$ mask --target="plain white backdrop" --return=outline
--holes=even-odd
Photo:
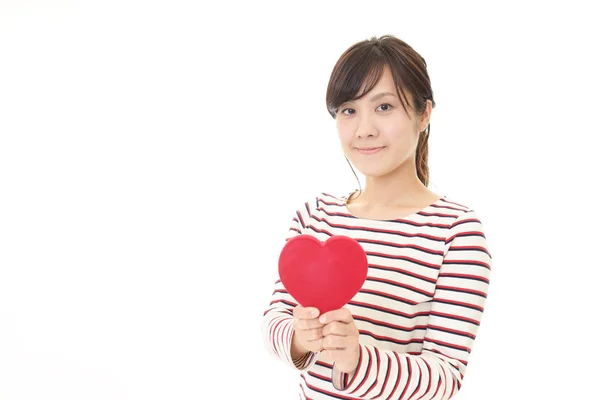
[[[296,207],[321,191],[347,193],[358,185],[339,148],[334,123],[325,110],[325,92],[331,68],[344,50],[358,40],[390,33],[408,42],[427,60],[436,103],[431,120],[430,154],[431,188],[475,209],[483,223],[493,258],[492,280],[486,310],[458,399],[592,398],[597,395],[598,243],[598,74],[596,18],[586,2],[566,2],[561,7],[543,2],[424,2],[248,2],[203,4],[190,1],[0,1],[0,400],[297,398],[297,374],[267,353],[260,336],[260,322],[272,291],[279,252]]]

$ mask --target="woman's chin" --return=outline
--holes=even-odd
[[[370,178],[374,178],[383,176],[387,174],[389,172],[380,166],[357,166],[358,171],[364,176]]]

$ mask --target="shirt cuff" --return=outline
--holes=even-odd
[[[337,371],[334,363],[332,370],[332,382],[335,389],[347,393],[352,394],[362,387],[367,379],[371,358],[369,350],[363,345],[359,343],[359,359],[356,370],[352,373],[348,374],[343,372]]]

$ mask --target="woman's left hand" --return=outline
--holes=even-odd
[[[356,369],[358,364],[360,351],[359,344],[359,332],[350,311],[345,308],[341,308],[323,314],[318,320],[326,325],[322,329],[322,344],[323,349],[321,353],[324,358],[333,362],[337,371],[352,374]]]

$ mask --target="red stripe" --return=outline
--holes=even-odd
[[[305,227],[306,226],[299,210],[298,209],[296,213],[299,219],[300,224],[301,222],[302,227]]]
[[[483,267],[489,270],[491,270],[491,268],[489,264],[482,261],[467,260],[453,259],[445,259],[442,263],[442,265],[451,265],[456,264],[473,265]]]
[[[442,398],[445,398],[447,390],[448,390],[449,380],[448,382],[447,368],[442,368],[442,371],[444,375],[445,380],[444,389],[442,396]]]
[[[428,351],[436,353],[441,355],[449,359],[460,362],[461,363],[466,367],[468,364],[466,360],[462,360],[455,358],[457,357],[452,357],[442,352],[437,349],[432,348],[428,348],[423,350]],[[448,360],[443,360],[456,369],[457,367],[453,365],[447,361]]]
[[[431,339],[433,338],[427,338],[427,341],[430,342],[435,343],[439,345],[445,346],[450,348],[457,349],[464,351],[469,352],[471,351],[470,347],[457,345],[452,343]]]
[[[275,351],[278,355],[280,352],[279,339],[280,335],[280,331],[279,326],[284,320],[282,317],[275,325],[272,330],[271,333],[271,341],[273,345]]]
[[[333,205],[336,206],[343,207],[344,205],[343,203],[331,202],[329,202],[321,198],[322,199],[319,199],[321,203],[331,206]],[[336,198],[334,197],[336,196],[329,195],[327,196],[332,197]]]
[[[478,326],[479,326],[480,322],[477,320],[457,315],[453,314],[437,312],[436,312],[431,311],[430,314],[436,316],[447,317],[463,321],[472,323]]]
[[[454,273],[440,273],[439,276],[440,277],[460,278],[473,279],[478,280],[482,280],[489,284],[490,283],[489,279],[483,276],[479,275],[466,274]]]
[[[467,332],[453,329],[436,325],[430,325],[432,324],[428,325],[427,324],[427,328],[430,328],[438,330],[449,333],[451,333],[459,335],[468,337],[472,339],[475,339],[475,335],[472,334]]]
[[[328,382],[332,382],[332,380],[330,377],[318,374],[314,372],[310,371],[308,371],[308,375],[324,380]]]
[[[419,303],[415,301],[405,298],[393,295],[388,292],[384,292],[375,290],[362,289],[358,292],[366,294],[371,294],[379,296],[398,301],[412,305],[415,305]]]
[[[453,214],[435,213],[430,213],[422,211],[418,213],[424,216],[428,216],[443,217],[456,218],[457,216]]]
[[[389,341],[402,345],[408,345],[414,343],[423,343],[424,339],[422,338],[413,338],[405,340],[398,339],[390,337],[375,334],[369,331],[365,330],[359,330],[359,333],[362,334],[370,336],[380,340],[384,340]]]
[[[422,383],[422,370],[419,363],[415,360],[415,362],[417,366],[419,371],[418,378],[418,383],[413,392],[409,398],[409,400],[413,400],[411,399],[415,396],[421,387]]]
[[[311,215],[312,214],[310,209],[310,205],[309,202],[305,202],[305,204],[304,204],[307,211],[308,215]],[[318,198],[317,201],[318,203]]]
[[[440,388],[442,385],[442,379],[438,372],[437,381],[438,379],[438,384],[435,392],[432,398],[435,398],[440,389]],[[443,396],[442,397],[443,399]]]
[[[430,391],[432,387],[433,378],[432,377],[432,373],[433,369],[432,368],[425,358],[421,358],[422,360],[426,365],[428,370],[429,380],[428,386],[426,392],[418,399],[421,399],[427,395]],[[433,397],[430,398],[435,398],[435,393]],[[439,389],[439,384],[438,387]],[[437,389],[436,392],[437,394]]]
[[[388,279],[381,278],[375,277],[367,277],[367,280],[377,282],[392,284],[392,285],[404,288],[409,289],[415,292],[431,297],[434,295],[434,292],[428,292],[424,290],[411,285],[404,284],[400,282]]]
[[[363,238],[359,238],[357,241],[364,243],[387,246],[388,247],[392,247],[396,249],[413,249],[425,252],[430,254],[443,256],[444,252],[441,250],[437,250],[413,244],[403,244],[376,240]]]
[[[281,299],[277,299],[272,301],[269,303],[270,306],[276,303],[278,303],[280,302],[285,304],[293,308],[297,306],[297,304],[286,300]]]
[[[455,222],[451,227],[452,228],[467,223],[473,222],[477,223],[481,223],[479,219],[475,218],[467,218],[459,221],[457,221],[465,215],[463,214],[464,215],[459,216]]]
[[[347,387],[350,387],[353,383],[359,374],[362,370],[363,351],[363,347],[361,346],[359,346],[359,359],[357,369],[356,369],[354,374]]]
[[[482,297],[487,298],[487,294],[484,292],[476,290],[461,287],[451,286],[441,285],[437,285],[437,289],[456,291],[478,295]]]
[[[394,352],[393,354],[396,360],[398,367],[398,372],[396,376],[396,382],[392,391],[389,398],[393,398],[393,396],[397,389],[401,380],[402,374],[402,370],[400,358],[399,359],[398,353]]]
[[[351,218],[354,217],[350,214],[343,212],[338,212],[328,211],[323,207],[320,206],[315,209],[318,211],[320,211],[324,213],[329,216],[343,217],[347,217]]]
[[[277,309],[279,307],[272,307],[268,308],[265,312],[264,310],[263,315],[264,316],[270,312]]]
[[[398,273],[405,275],[414,277],[427,281],[431,283],[435,283],[436,279],[409,271],[404,269],[393,267],[376,264],[370,264],[369,266],[375,268]]]
[[[372,304],[360,302],[351,302],[348,304],[359,306],[367,306],[377,310],[386,312],[391,313],[397,315],[403,316],[407,318],[413,318],[419,316],[426,316],[430,314],[428,311],[414,313],[410,314],[394,310],[385,307],[377,306]]]
[[[370,351],[368,347],[365,347],[366,351],[367,349],[368,357],[366,361],[367,363],[367,371],[366,371],[362,381],[361,382],[350,394],[354,394],[355,393],[364,385],[368,378],[371,370],[372,362],[372,356]],[[355,372],[355,378],[357,374]]]
[[[305,399],[308,400],[313,400],[307,396],[304,390],[304,388],[300,383],[299,387],[300,386],[302,393],[303,394]]]
[[[375,354],[376,358],[376,370],[375,381],[369,390],[360,397],[366,397],[377,385],[378,380],[380,371],[380,366],[381,356],[379,351],[377,347],[374,347]]]
[[[435,398],[440,389],[442,385],[442,381],[441,376],[440,378],[438,374],[438,383],[437,388],[433,396],[433,398]]]
[[[385,392],[386,387],[389,381],[389,377],[391,373],[392,365],[392,361],[389,355],[386,352],[385,356],[386,356],[388,361],[387,364],[387,370],[382,387],[380,391],[379,395],[373,398],[374,399],[380,398]]]
[[[447,200],[447,199],[442,198],[441,201],[448,204],[452,204],[457,206],[461,208],[452,208],[459,211],[463,211],[467,212],[468,207],[465,206],[461,204]]]
[[[458,233],[453,236],[449,237],[446,239],[446,243],[448,243],[452,242],[455,238],[460,237],[466,237],[475,235],[478,236],[483,236],[483,233],[480,231],[464,231]]]
[[[283,325],[285,326],[280,327],[281,335],[281,347],[280,347],[283,352],[286,348],[285,344],[287,339],[291,338],[290,337],[290,333],[289,332],[290,328],[291,327]],[[291,359],[291,355],[289,351],[285,354],[282,355],[288,359]]]
[[[484,247],[480,246],[461,246],[455,245],[457,246],[452,246],[448,249],[451,250],[469,250],[480,251],[484,252],[490,256],[491,258],[491,255],[488,250]]]
[[[382,325],[389,328],[405,332],[411,332],[418,329],[426,329],[428,325],[416,325],[412,327],[408,328],[403,326],[393,324],[382,321],[360,316],[354,316],[353,318],[364,322],[368,322],[373,324]]]
[[[406,392],[412,380],[412,376],[411,359],[406,357],[408,375],[406,384],[405,385],[401,395],[400,398],[402,400],[406,394]]]
[[[480,306],[469,303],[450,300],[446,299],[441,299],[437,298],[432,301],[436,302],[453,305],[466,307],[475,309],[483,313],[484,309],[484,308]]]
[[[408,261],[418,265],[437,270],[441,267],[437,264],[427,263],[418,259],[406,256],[394,255],[386,253],[372,252],[367,252],[368,255],[388,258],[398,260]]]

